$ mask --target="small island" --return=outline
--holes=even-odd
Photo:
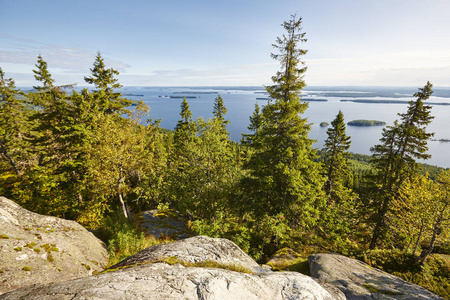
[[[170,97],[169,95],[169,98],[176,99],[184,99],[182,98],[191,99],[195,99],[199,97],[195,96],[175,96],[171,95]]]
[[[321,122],[320,125],[320,127],[325,127],[329,125],[329,123],[325,122]]]
[[[360,126],[364,127],[369,126],[382,126],[386,124],[386,122],[374,120],[354,120],[347,123],[350,126]]]

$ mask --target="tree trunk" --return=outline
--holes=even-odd
[[[128,219],[130,218],[128,210],[124,201],[122,195],[120,191],[121,189],[121,183],[123,178],[120,174],[117,181],[117,193],[119,200],[120,204],[121,204],[124,216]]]
[[[442,221],[440,217],[436,222],[433,227],[433,234],[429,245],[427,250],[422,251],[422,252],[419,258],[418,264],[423,266],[427,258],[432,252],[434,248],[435,241],[437,237],[437,236],[440,232],[441,228],[440,226]]]
[[[413,250],[413,254],[414,256],[416,252],[419,244],[420,242],[421,237],[423,232],[424,224],[421,225],[423,226],[421,226],[419,234],[415,244],[415,246]]]
[[[8,153],[6,149],[6,147],[3,141],[0,141],[0,153],[3,153],[9,161],[15,172],[19,177],[20,173],[14,160]]]

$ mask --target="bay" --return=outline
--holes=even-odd
[[[230,122],[228,128],[232,140],[239,141],[242,133],[248,133],[249,118],[252,114],[256,103],[263,107],[267,102],[267,96],[263,87],[124,87],[121,92],[128,98],[135,100],[143,100],[150,108],[150,118],[161,120],[160,127],[173,130],[179,118],[180,106],[183,96],[186,96],[194,117],[211,118],[215,98],[220,94],[228,110],[226,117]],[[414,88],[392,87],[308,87],[303,93],[302,99],[308,100],[309,106],[303,116],[307,118],[311,126],[309,137],[316,140],[314,147],[321,148],[327,136],[326,131],[329,127],[319,127],[320,122],[331,123],[340,109],[344,113],[345,121],[361,119],[385,121],[387,125],[392,125],[395,119],[399,119],[397,113],[405,113],[408,105],[407,101],[415,99],[412,94],[418,90]],[[428,127],[428,131],[436,133],[434,139],[450,139],[450,105],[444,105],[450,102],[450,89],[442,88],[436,90],[428,102],[433,104],[431,114],[436,117]],[[379,142],[383,126],[360,127],[354,126],[347,126],[347,134],[351,136],[351,152],[363,154],[371,154],[370,148]],[[430,141],[428,153],[432,155],[431,159],[425,161],[425,163],[446,167],[450,167],[450,143],[435,141]],[[361,100],[370,100],[385,101],[390,100],[394,103],[366,103]]]

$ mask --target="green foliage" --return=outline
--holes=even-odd
[[[152,236],[146,235],[137,225],[137,223],[124,217],[122,214],[116,213],[104,219],[96,232],[95,231],[96,236],[103,240],[108,246],[109,260],[108,267],[113,265],[132,255],[153,245],[168,242],[171,240],[163,239],[157,239]]]
[[[100,52],[98,52],[94,64],[93,68],[91,68],[91,77],[84,77],[85,81],[90,84],[94,84],[97,89],[94,93],[94,97],[99,105],[100,109],[106,113],[110,114],[115,113],[130,113],[125,108],[132,104],[131,100],[121,97],[121,93],[114,90],[122,87],[114,76],[119,75],[118,71],[112,68],[106,68],[105,64]]]
[[[265,87],[271,98],[260,114],[257,105],[249,127],[254,134],[244,136],[244,141],[250,146],[253,151],[246,165],[249,174],[242,183],[243,187],[246,191],[248,210],[257,216],[275,216],[280,213],[284,214],[291,225],[307,228],[315,224],[319,215],[319,210],[324,204],[324,198],[321,189],[324,180],[320,174],[320,165],[314,161],[313,140],[308,138],[310,127],[306,119],[301,117],[309,105],[305,102],[301,102],[298,96],[305,84],[303,80],[303,74],[306,70],[300,58],[307,51],[298,47],[298,44],[306,41],[305,34],[301,32],[301,20],[293,16],[291,20],[282,25],[288,33],[277,40],[274,46],[280,53],[271,55],[281,63],[281,70],[272,78],[274,85]]]
[[[377,176],[372,176],[372,186],[369,190],[371,195],[367,194],[366,205],[367,213],[370,217],[370,221],[375,225],[370,245],[371,249],[375,247],[380,239],[386,238],[389,232],[389,218],[392,208],[392,202],[397,196],[398,190],[400,186],[405,180],[418,172],[419,166],[415,159],[426,159],[431,156],[426,153],[427,147],[427,142],[434,134],[426,132],[426,126],[435,118],[430,115],[431,106],[424,105],[424,101],[428,99],[432,93],[431,89],[432,85],[428,81],[427,85],[414,95],[418,99],[410,101],[407,112],[399,114],[402,122],[395,121],[393,126],[388,126],[383,129],[381,144],[374,146],[371,150],[373,154],[372,162],[377,172]]]

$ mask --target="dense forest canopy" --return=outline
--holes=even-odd
[[[31,92],[22,92],[0,68],[0,194],[12,199],[24,207],[36,212],[75,220],[90,228],[97,228],[105,217],[118,209],[127,218],[141,211],[157,207],[174,209],[189,218],[190,229],[197,234],[229,238],[254,257],[263,260],[282,247],[308,247],[358,256],[370,249],[396,249],[414,258],[416,266],[422,266],[436,247],[446,248],[450,231],[450,171],[425,166],[429,174],[416,161],[428,158],[427,143],[434,135],[426,130],[433,118],[426,102],[432,93],[432,86],[429,82],[415,94],[407,109],[392,126],[384,127],[380,144],[373,146],[370,159],[349,153],[351,137],[347,135],[344,115],[340,110],[328,129],[324,148],[319,152],[312,147],[314,141],[308,137],[310,125],[303,115],[309,104],[299,96],[305,86],[304,75],[307,70],[302,58],[307,52],[302,47],[306,40],[301,24],[302,19],[295,16],[282,24],[285,34],[276,39],[272,56],[280,65],[280,69],[272,78],[273,84],[266,87],[269,97],[264,108],[256,106],[248,127],[251,133],[243,135],[241,143],[231,142],[228,130],[227,110],[220,95],[216,96],[212,119],[193,118],[186,97],[181,103],[179,120],[173,131],[160,129],[158,121],[140,122],[149,109],[143,102],[134,102],[122,96],[117,78],[118,71],[107,67],[99,52],[90,73],[84,80],[93,88],[77,91],[70,85],[56,86],[44,58],[39,56],[34,70],[36,85]]]

